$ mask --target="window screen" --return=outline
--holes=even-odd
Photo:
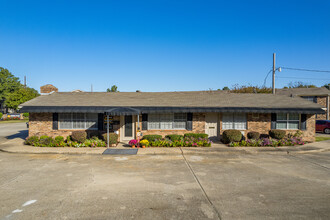
[[[246,114],[244,113],[224,113],[222,117],[222,129],[230,129],[245,130],[247,127],[247,123]]]
[[[277,113],[276,129],[299,129],[300,120],[299,115],[300,114],[291,113],[285,114],[287,113],[279,113],[278,115]]]
[[[176,130],[182,129],[186,129],[186,125],[187,115],[186,113],[170,113],[168,114],[149,114],[148,117],[148,129],[153,130],[169,130],[178,129]]]
[[[60,113],[59,116],[59,129],[87,129],[96,130],[98,127],[98,115],[95,113]]]

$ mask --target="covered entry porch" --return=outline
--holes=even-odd
[[[116,107],[118,108],[113,108],[105,111],[104,114],[105,116],[104,121],[105,129],[107,133],[108,142],[109,144],[109,133],[112,132],[118,134],[119,140],[121,142],[127,143],[129,140],[137,138],[137,134],[140,129],[138,126],[139,124],[141,111],[139,109],[127,107]]]

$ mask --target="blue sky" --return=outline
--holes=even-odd
[[[262,85],[267,72],[272,68],[272,53],[277,52],[277,66],[330,70],[330,1],[289,1],[236,1],[186,0],[114,1],[62,1],[58,0],[48,1],[22,1],[0,0],[0,66],[7,68],[14,74],[22,79],[26,75],[29,86],[38,89],[42,85],[50,83],[58,87],[60,91],[69,91],[77,89],[89,91],[92,83],[95,91],[104,91],[113,84],[117,85],[120,91],[183,91],[217,89],[236,84],[245,85]],[[318,85],[323,85],[330,80],[315,80],[330,78],[330,73],[297,72],[285,70],[277,76],[288,77],[316,78],[312,80],[287,79],[281,78],[276,79],[276,87],[283,87],[291,81],[301,81]],[[271,78],[268,78],[267,85],[271,86]]]

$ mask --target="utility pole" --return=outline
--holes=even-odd
[[[24,76],[24,88],[26,88],[26,76]]]
[[[276,53],[273,53],[273,67],[272,82],[272,93],[275,94],[275,72],[276,70],[275,65],[275,61]]]
[[[93,92],[93,85],[91,83],[91,92]]]

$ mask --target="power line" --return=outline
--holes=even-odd
[[[300,71],[304,71],[315,72],[319,72],[330,73],[330,71],[326,70],[318,70],[306,69],[298,68],[284,67],[280,67],[283,69],[293,70]]]
[[[271,69],[267,74],[264,80],[264,82],[263,87],[265,87],[267,78],[272,71]]]
[[[281,67],[281,69],[293,70],[298,71],[302,71],[315,72],[330,73],[330,71],[328,70],[319,70],[309,69],[297,68],[285,67]],[[317,80],[330,80],[330,79],[320,78],[310,78],[294,77],[280,77],[276,76],[276,78],[285,78],[296,79],[300,79]],[[266,86],[266,81],[269,75],[272,71],[271,69],[267,74],[264,80],[263,88],[264,87]]]
[[[330,82],[330,78],[328,79],[324,78],[320,79],[322,78],[309,78],[295,77],[281,77],[275,76],[278,78],[284,78],[297,79],[301,79],[316,80],[329,80]]]

